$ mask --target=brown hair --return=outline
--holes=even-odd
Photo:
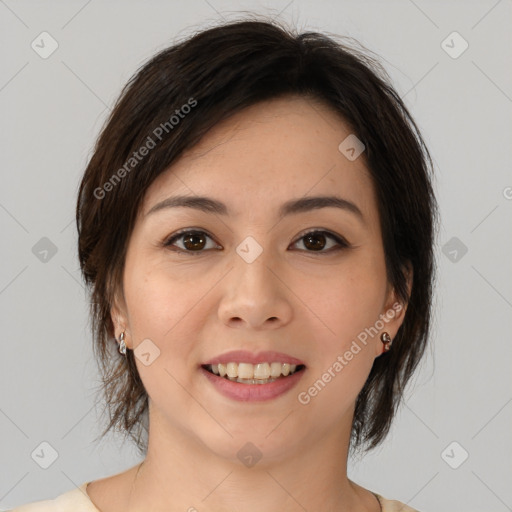
[[[437,214],[437,206],[431,182],[432,162],[419,130],[399,96],[390,84],[389,77],[376,59],[332,36],[310,32],[298,34],[272,21],[244,19],[205,30],[158,53],[137,71],[124,88],[100,134],[80,185],[76,211],[79,260],[84,279],[91,290],[91,313],[95,355],[102,371],[102,386],[111,419],[102,436],[115,427],[134,440],[142,453],[147,449],[148,396],[136,368],[133,352],[128,350],[126,359],[115,352],[114,333],[110,313],[115,296],[122,292],[122,277],[127,246],[142,199],[151,183],[216,124],[248,106],[285,95],[300,95],[318,99],[340,114],[365,146],[366,163],[376,189],[388,279],[408,308],[391,350],[375,360],[368,379],[357,398],[351,438],[352,447],[369,449],[378,445],[387,434],[406,385],[424,353],[430,329],[434,273],[433,247]],[[409,297],[406,280],[406,264],[413,268],[413,286]],[[141,147],[150,147],[150,138],[154,146],[142,156]]]

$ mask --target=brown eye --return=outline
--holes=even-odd
[[[304,239],[304,244],[307,248],[315,251],[317,250],[321,250],[325,247],[326,243],[326,238],[324,234],[319,233],[319,234],[306,235],[303,239]]]
[[[177,252],[193,252],[198,253],[205,252],[204,249],[209,249],[219,247],[215,244],[211,245],[207,248],[208,241],[213,239],[203,231],[197,231],[189,230],[187,231],[183,231],[176,234],[166,241],[164,245],[167,247],[176,247]],[[176,244],[180,241],[181,246]]]
[[[329,232],[323,231],[312,231],[302,236],[295,244],[302,242],[307,252],[312,252],[327,253],[344,248],[348,248],[349,244],[343,239]],[[327,245],[327,250],[324,250]]]
[[[183,244],[187,250],[199,250],[203,249],[206,243],[206,239],[204,235],[200,234],[188,234],[183,236]]]

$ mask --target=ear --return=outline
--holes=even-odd
[[[408,305],[408,301],[404,303],[403,299],[399,299],[395,289],[388,282],[387,294],[385,304],[380,317],[382,320],[383,326],[378,335],[378,343],[375,344],[375,357],[381,356],[383,349],[383,344],[379,336],[384,332],[387,332],[393,341],[398,331],[404,320]],[[404,270],[406,276],[407,296],[410,297],[412,289],[413,279],[413,267],[408,261]]]
[[[116,293],[110,311],[110,315],[113,328],[113,335],[117,340],[121,333],[125,332],[125,342],[128,347],[129,341],[129,326],[128,319],[127,310],[124,298],[121,293]]]

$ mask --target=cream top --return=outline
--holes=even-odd
[[[90,499],[85,489],[89,483],[88,481],[80,486],[55,498],[56,499],[39,501],[26,504],[6,512],[100,512]],[[418,511],[398,501],[386,499],[379,495],[374,493],[380,502],[382,507],[382,512],[418,512]]]

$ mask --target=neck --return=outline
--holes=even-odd
[[[350,425],[345,425],[335,432],[327,432],[298,440],[295,444],[289,443],[284,446],[277,430],[270,435],[262,436],[252,432],[221,436],[214,451],[192,435],[179,429],[170,429],[160,418],[156,421],[150,421],[149,442],[147,456],[134,478],[126,510],[133,512],[140,510],[165,511],[213,512],[220,510],[238,510],[242,502],[244,512],[321,510],[341,512],[370,510],[377,512],[380,507],[374,495],[349,480],[346,473]],[[156,420],[157,414],[153,411],[150,419]]]

